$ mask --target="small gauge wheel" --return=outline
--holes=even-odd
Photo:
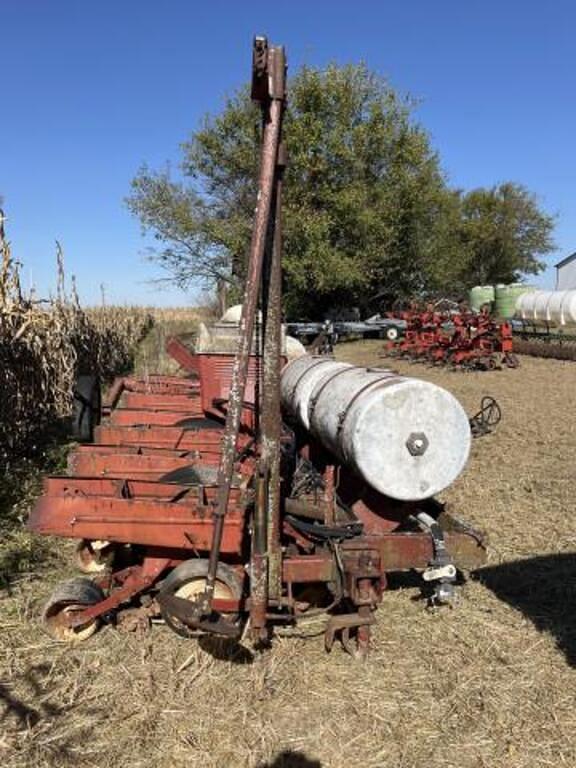
[[[42,616],[43,625],[48,634],[54,639],[60,642],[74,643],[86,640],[96,632],[100,623],[99,617],[91,618],[84,624],[73,627],[67,626],[63,620],[69,615],[80,611],[103,600],[104,594],[98,585],[88,579],[80,578],[64,582],[57,587],[46,604]]]

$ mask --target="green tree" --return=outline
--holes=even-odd
[[[461,196],[461,212],[460,239],[464,256],[462,271],[462,281],[468,285],[506,283],[519,280],[523,275],[539,273],[546,266],[539,258],[552,250],[555,246],[552,237],[554,218],[540,209],[535,197],[523,186],[508,182],[486,189],[473,190]]]
[[[304,67],[290,81],[284,134],[288,152],[284,204],[284,273],[285,307],[290,317],[323,318],[331,307],[356,306],[365,312],[377,307],[374,297],[406,297],[424,292],[448,295],[477,283],[514,280],[521,273],[535,273],[543,267],[538,257],[551,249],[551,218],[540,211],[534,199],[524,188],[511,184],[465,194],[449,189],[425,130],[413,120],[413,101],[398,95],[385,80],[362,65],[330,66],[324,70]],[[173,180],[168,169],[156,172],[144,166],[133,181],[127,205],[159,242],[152,255],[178,284],[229,285],[234,300],[241,288],[249,245],[256,189],[260,116],[245,87],[227,100],[220,115],[208,116],[182,147],[181,180]]]
[[[331,66],[323,71],[303,67],[291,81],[285,131],[289,163],[286,176],[284,214],[285,232],[285,304],[291,315],[321,317],[333,305],[368,307],[371,297],[382,293],[397,295],[421,290],[430,280],[430,269],[446,251],[442,212],[452,199],[425,131],[411,119],[413,105],[363,65]],[[153,254],[181,286],[193,281],[241,283],[250,237],[258,159],[257,140],[260,117],[245,88],[228,100],[221,114],[208,118],[183,146],[182,181],[172,180],[168,171],[154,172],[144,166],[134,180],[128,204],[146,229],[152,231],[162,247]]]

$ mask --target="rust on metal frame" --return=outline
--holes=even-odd
[[[208,552],[213,534],[212,503],[208,500],[202,503],[189,498],[182,502],[172,502],[162,499],[122,499],[103,496],[43,496],[36,503],[29,517],[28,528],[38,533],[89,540],[104,539],[111,542]],[[222,533],[221,551],[238,556],[242,550],[245,504],[239,501],[229,511]]]
[[[257,543],[253,548],[251,570],[253,574],[251,612],[253,635],[264,638],[266,634],[266,614],[269,598],[278,601],[282,595],[280,532],[280,448],[281,426],[280,395],[281,341],[281,269],[282,247],[281,212],[282,178],[285,160],[280,133],[274,172],[273,187],[261,278],[263,333],[260,439],[261,453],[258,474],[258,491],[254,520],[254,538]],[[264,125],[268,117],[269,104],[275,93],[284,97],[286,66],[283,48],[270,47],[268,51],[266,63],[270,93],[262,101]]]
[[[218,478],[219,494],[217,505],[214,512],[214,533],[210,554],[206,585],[202,609],[209,611],[214,590],[222,536],[237,448],[250,355],[253,343],[256,312],[274,190],[284,104],[285,67],[278,73],[278,57],[284,62],[283,55],[270,57],[266,40],[257,37],[254,44],[253,96],[266,105],[262,142],[258,192],[242,309],[239,326],[239,341],[233,368],[229,395],[226,428],[221,447],[222,452]],[[264,81],[267,85],[267,94],[263,90]]]
[[[199,392],[193,391],[189,394],[156,394],[126,391],[122,396],[119,405],[120,408],[134,409],[144,408],[148,408],[156,410],[185,410],[189,413],[191,411],[200,410],[200,401]]]
[[[282,327],[282,194],[283,177],[286,161],[284,144],[280,143],[278,153],[275,188],[271,216],[270,228],[272,232],[269,242],[269,256],[266,261],[263,285],[263,372],[261,432],[261,471],[267,480],[266,508],[268,589],[270,599],[279,600],[282,593],[282,561],[280,519],[280,473],[282,418],[280,404],[280,386]],[[285,72],[284,52],[274,48],[276,57],[275,71],[280,68]]]
[[[200,418],[204,415],[197,404],[186,410],[174,411],[163,409],[156,410],[148,408],[117,408],[112,411],[108,423],[112,426],[179,426],[187,422],[193,417]]]

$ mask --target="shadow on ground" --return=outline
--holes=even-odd
[[[254,655],[250,650],[234,640],[225,638],[208,635],[201,635],[198,640],[199,646],[207,653],[214,657],[215,659],[241,665],[252,664],[254,661]]]
[[[97,703],[84,709],[85,723],[69,727],[77,703],[60,701],[56,704],[50,701],[50,675],[52,671],[52,664],[46,662],[29,666],[26,672],[0,684],[0,748],[13,747],[21,757],[20,765],[46,766],[46,768],[61,768],[65,765],[86,765],[79,758],[79,751],[93,739],[94,723],[102,722],[109,714],[107,707]]]
[[[538,630],[548,632],[554,636],[559,649],[563,651],[569,664],[576,667],[576,554],[556,554],[505,563],[495,566],[479,569],[472,576],[494,592],[496,596],[520,611],[533,622]]]
[[[320,760],[310,759],[302,753],[290,750],[285,750],[277,756],[272,762],[259,764],[256,768],[321,768]]]

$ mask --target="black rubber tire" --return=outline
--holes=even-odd
[[[385,338],[390,341],[397,341],[400,337],[400,329],[396,326],[388,326],[385,331]]]
[[[77,578],[63,582],[57,586],[47,602],[42,613],[42,621],[45,629],[52,638],[64,642],[73,642],[86,639],[96,631],[100,623],[98,618],[94,619],[87,627],[79,627],[77,631],[65,631],[59,630],[55,621],[57,616],[71,606],[87,606],[96,604],[104,599],[104,594],[100,587],[88,578]]]
[[[161,594],[174,594],[187,583],[199,579],[206,578],[208,571],[208,560],[199,558],[186,561],[173,569],[163,582],[160,590]],[[219,562],[217,570],[217,580],[228,587],[233,598],[239,600],[242,596],[242,585],[235,571],[230,566]],[[178,635],[185,638],[190,638],[197,636],[197,631],[185,625],[166,611],[161,609],[162,616],[167,626]],[[236,622],[239,618],[237,614],[225,614],[226,618],[232,623]]]
[[[74,398],[72,424],[72,437],[79,442],[92,442],[94,437],[94,429],[101,421],[101,391],[99,379],[94,375],[79,375],[76,380],[73,392]]]

